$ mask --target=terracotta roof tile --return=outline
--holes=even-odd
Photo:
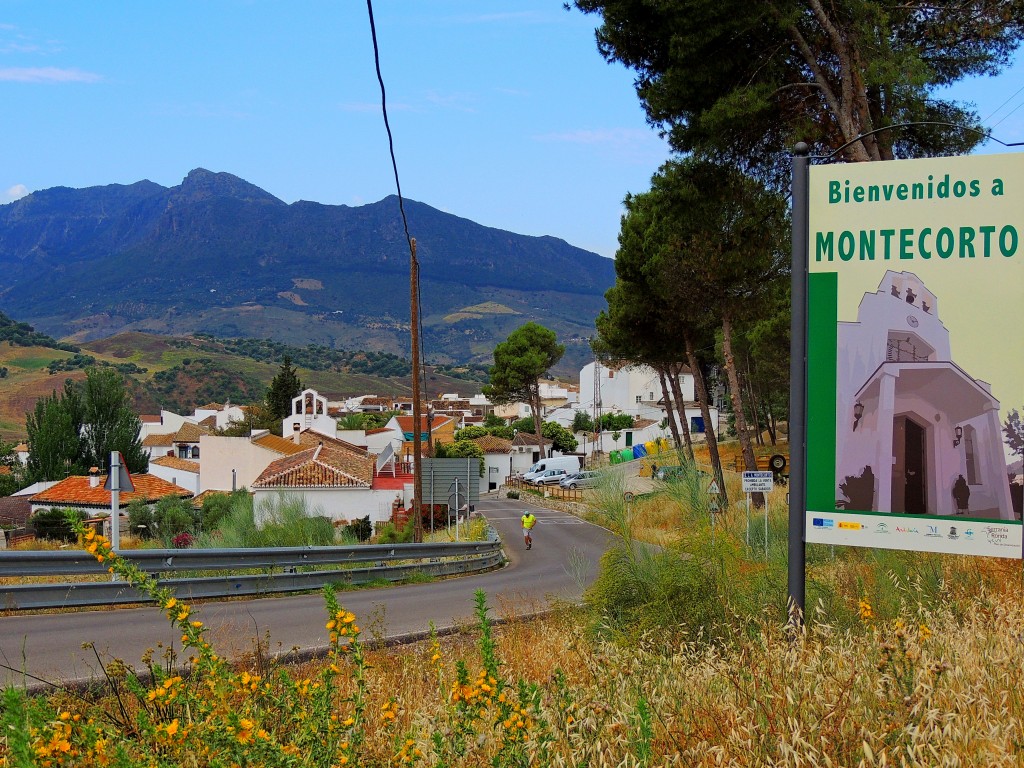
[[[200,464],[197,462],[171,456],[165,456],[150,460],[150,464],[154,464],[165,467],[198,474],[200,470]]]
[[[10,497],[0,497],[0,524],[17,527],[24,526],[31,514],[31,504],[28,498],[22,497],[12,496]]]
[[[222,410],[224,406],[221,403],[212,402],[205,405],[196,408],[196,410],[213,410],[218,411]]]
[[[97,487],[90,486],[90,476],[71,476],[42,492],[31,497],[32,504],[57,505],[90,506],[109,508],[111,504],[111,492],[104,489],[106,475],[101,475]],[[132,480],[136,490],[133,492],[121,491],[119,501],[122,508],[138,498],[149,503],[169,495],[173,495],[182,498],[190,498],[194,495],[189,491],[151,474],[133,474]]]
[[[413,431],[413,426],[414,422],[412,416],[396,416],[398,423],[403,432],[410,433]],[[435,431],[440,427],[451,421],[451,417],[442,415],[435,415],[433,419],[433,428]],[[427,416],[421,416],[421,431],[426,433],[428,423]]]
[[[212,431],[216,429],[216,415],[211,415],[199,421],[199,426],[207,429]]]
[[[147,424],[158,424],[162,423],[162,417],[159,415],[144,414],[139,416],[141,423]]]
[[[375,460],[368,453],[341,441],[325,438],[322,443],[291,456],[287,456],[272,462],[252,484],[251,488],[294,488],[371,487]]]
[[[292,455],[300,452],[306,450],[306,446],[296,443],[291,440],[272,434],[266,434],[251,442],[257,445],[280,454],[288,455]]]
[[[486,436],[470,441],[476,444],[486,453],[511,453],[512,449],[512,441],[510,440],[491,435]]]
[[[174,433],[169,433],[167,434],[149,434],[142,442],[142,446],[147,447],[169,447],[173,445],[174,441]]]
[[[538,444],[537,438],[534,433],[518,432],[512,442],[513,445],[520,446],[530,445],[534,446]],[[547,438],[541,438],[543,445],[549,445],[553,444],[553,441]]]
[[[201,435],[210,434],[209,430],[204,428],[200,425],[189,422],[185,422],[174,436],[174,443],[186,442],[191,443],[199,443]]]

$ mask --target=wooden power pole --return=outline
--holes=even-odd
[[[420,382],[419,373],[420,369],[419,328],[418,265],[416,254],[416,241],[413,237],[410,242],[410,265],[411,345],[413,420],[413,451],[414,485],[413,513],[414,517],[414,541],[418,543],[423,541],[422,514],[422,463],[421,434],[422,420]]]

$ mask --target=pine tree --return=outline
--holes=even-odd
[[[273,417],[279,421],[291,415],[292,409],[292,399],[300,394],[303,388],[302,384],[298,377],[296,368],[292,366],[291,356],[285,355],[278,373],[272,381],[266,395],[266,404]],[[276,429],[280,429],[279,423]]]

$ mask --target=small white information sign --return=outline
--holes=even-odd
[[[774,481],[774,474],[770,471],[744,471],[742,474],[742,491],[745,493],[757,493],[755,492],[768,493],[773,489]]]

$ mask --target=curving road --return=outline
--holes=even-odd
[[[578,601],[585,585],[595,578],[598,560],[613,537],[608,531],[567,514],[537,507],[525,501],[482,498],[477,508],[500,533],[509,562],[505,568],[489,573],[430,583],[338,593],[342,604],[357,615],[365,638],[393,638],[427,632],[431,620],[440,631],[471,621],[475,589],[484,589],[494,615],[525,614],[545,609],[554,600]],[[102,674],[93,651],[80,647],[90,641],[105,662],[117,657],[138,668],[145,649],[180,645],[180,638],[157,609],[147,607],[26,616],[14,615],[0,618],[0,662],[19,671],[0,670],[3,685],[37,688],[39,678],[52,682],[85,682]],[[255,638],[269,636],[271,654],[289,651],[313,652],[326,646],[325,607],[319,594],[206,603],[194,607],[193,614],[210,628],[209,639],[220,655],[229,657],[251,651]],[[538,516],[533,549],[525,552],[518,517],[529,507]]]

